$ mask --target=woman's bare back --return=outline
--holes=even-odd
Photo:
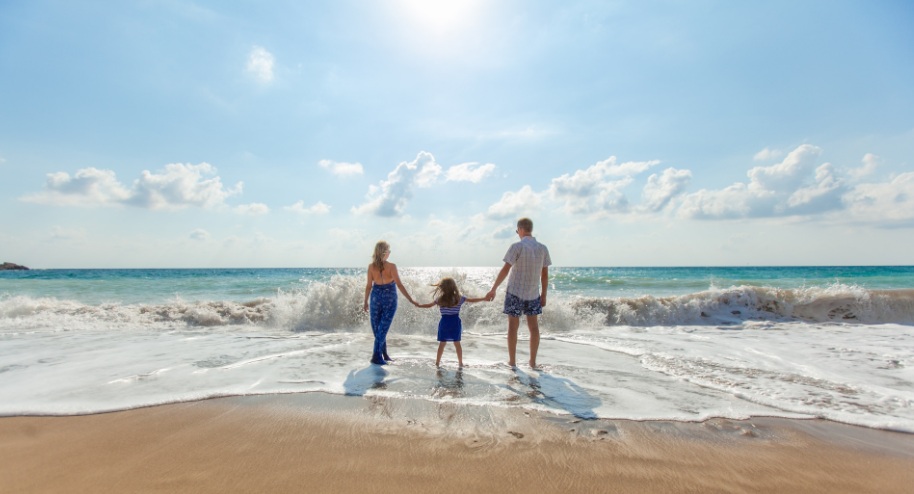
[[[393,283],[395,280],[396,266],[393,264],[385,261],[383,271],[379,270],[378,267],[373,264],[369,265],[368,270],[368,274],[370,279],[373,284],[382,285]]]

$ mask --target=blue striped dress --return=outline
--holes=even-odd
[[[438,306],[442,317],[439,323],[438,332],[438,342],[453,341],[457,342],[461,341],[462,331],[462,324],[458,314],[467,297],[461,297],[457,305],[449,307]]]

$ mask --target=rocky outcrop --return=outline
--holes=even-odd
[[[3,262],[5,263],[0,264],[0,271],[5,270],[29,270],[29,268],[25,266],[20,265],[8,262]]]

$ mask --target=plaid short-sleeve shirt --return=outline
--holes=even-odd
[[[551,259],[547,247],[539,242],[532,236],[527,236],[510,246],[503,260],[512,265],[507,286],[507,291],[523,300],[532,300],[540,297],[540,281],[543,268],[551,265]]]

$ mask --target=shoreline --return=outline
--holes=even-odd
[[[551,492],[647,492],[907,492],[914,480],[914,435],[859,427],[814,419],[805,420],[762,417],[743,420],[712,419],[704,422],[640,421],[604,419],[584,420],[515,408],[480,407],[373,395],[363,397],[306,393],[219,398],[97,414],[73,416],[21,416],[0,418],[0,485],[12,492],[253,492],[360,492],[392,488],[402,492],[526,491]]]

